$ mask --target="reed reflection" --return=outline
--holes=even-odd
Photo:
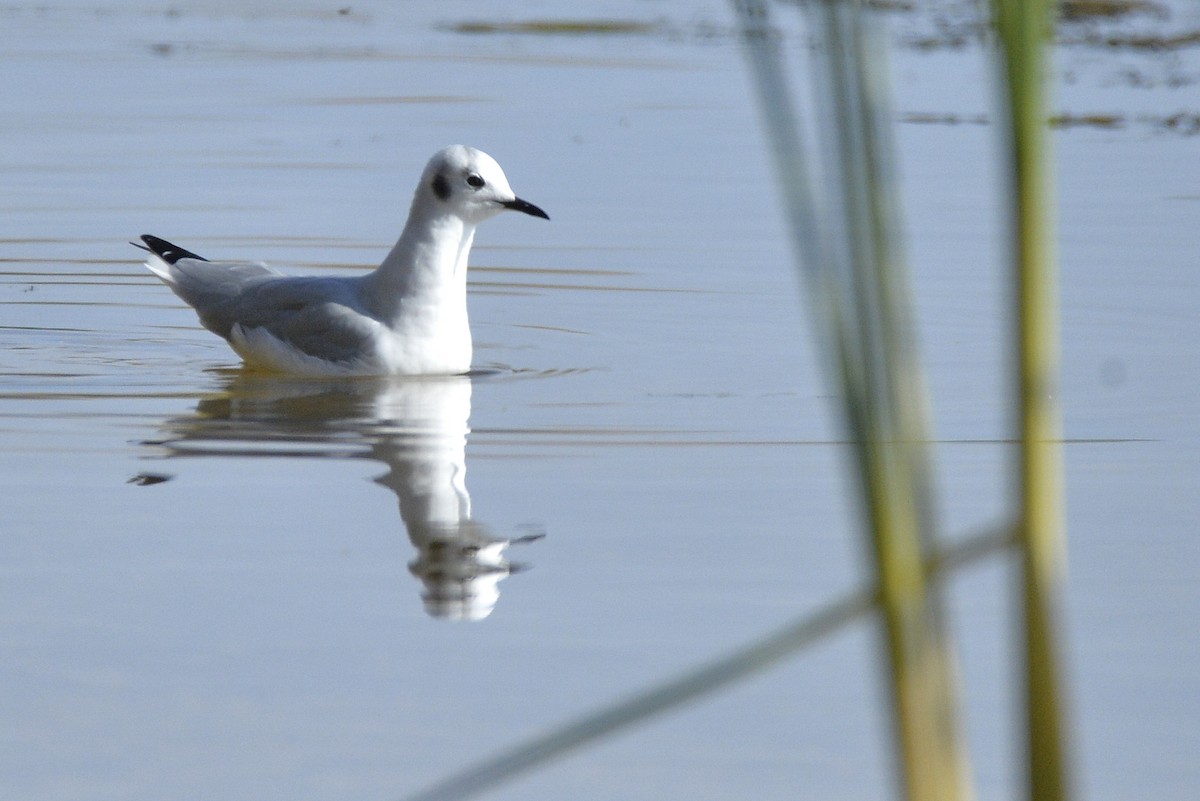
[[[520,568],[504,556],[507,546],[540,538],[540,534],[508,538],[495,537],[472,516],[471,500],[466,484],[466,445],[471,407],[472,380],[464,376],[342,380],[271,377],[242,373],[231,379],[220,395],[200,401],[194,415],[168,420],[164,425],[169,437],[151,444],[166,448],[171,456],[279,457],[371,459],[385,464],[388,471],[374,480],[397,495],[401,519],[417,554],[408,569],[421,581],[425,609],[433,618],[480,621],[491,613],[499,597],[499,582]]]

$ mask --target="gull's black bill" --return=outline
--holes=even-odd
[[[549,220],[549,216],[539,207],[519,198],[512,199],[514,200],[504,202],[503,205],[508,209],[522,212],[537,217]]]

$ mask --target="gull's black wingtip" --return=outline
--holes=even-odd
[[[144,249],[157,255],[169,264],[174,264],[178,261],[186,258],[207,261],[205,258],[158,237],[151,235],[141,235],[141,239],[145,244]],[[138,247],[142,246],[131,243]]]

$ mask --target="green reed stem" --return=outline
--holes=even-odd
[[[879,23],[870,19],[862,3],[827,0],[812,7],[828,51],[829,94],[825,101],[838,125],[830,138],[837,151],[848,262],[858,331],[856,361],[866,367],[859,375],[846,375],[850,417],[855,418],[864,493],[884,615],[898,747],[908,798],[956,800],[970,796],[966,752],[961,739],[954,660],[942,617],[940,593],[921,568],[922,556],[936,541],[928,455],[929,429],[924,378],[915,335],[903,253],[890,133],[891,117],[885,66],[887,46]]]
[[[1007,84],[1010,124],[1015,260],[1015,312],[1018,324],[1017,353],[1020,446],[1018,486],[1024,591],[1028,792],[1033,801],[1058,801],[1068,796],[1065,757],[1066,746],[1056,648],[1058,603],[1065,552],[1061,442],[1062,436],[1057,384],[1059,355],[1057,279],[1045,92],[1046,40],[1052,28],[1053,4],[1047,0],[994,0]]]
[[[818,109],[815,121],[822,152],[815,162],[824,169],[809,170],[799,119],[785,75],[778,33],[768,23],[768,4],[760,0],[735,0],[755,77],[801,271],[807,281],[807,299],[825,351],[829,382],[839,390],[841,415],[850,438],[880,596],[897,755],[908,798],[918,801],[969,797],[966,750],[961,741],[954,662],[942,618],[940,595],[921,570],[922,558],[936,542],[928,454],[929,437],[923,368],[918,357],[902,250],[890,135],[891,118],[881,23],[857,0],[816,0],[805,7],[820,44],[814,66]],[[818,190],[812,173],[824,172],[825,185]]]

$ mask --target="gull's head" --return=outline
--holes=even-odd
[[[548,215],[540,208],[517,197],[511,188],[502,169],[492,157],[477,149],[460,145],[454,145],[443,149],[433,156],[426,167],[417,191],[417,203],[432,209],[439,209],[454,214],[473,226],[505,210],[513,210],[549,220]]]

